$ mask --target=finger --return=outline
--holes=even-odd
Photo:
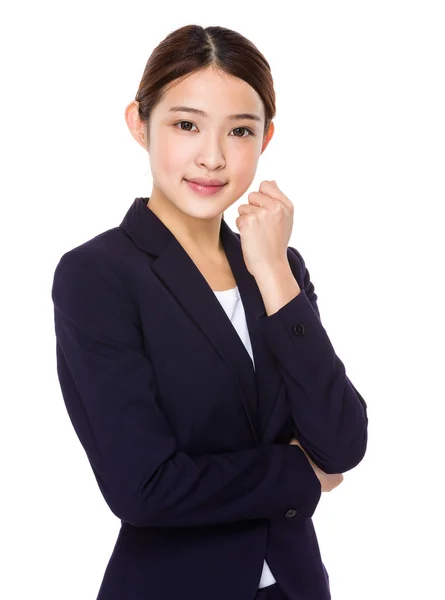
[[[258,211],[259,207],[255,205],[249,205],[243,204],[239,206],[238,209],[239,214],[247,214],[251,213],[256,212]]]
[[[261,182],[258,190],[272,197],[277,199],[281,199],[286,198],[285,194],[281,191],[277,184],[275,180],[271,181],[265,180]]]
[[[273,198],[265,193],[259,192],[251,192],[248,196],[248,200],[249,204],[268,209],[270,209],[273,204],[277,202],[280,202],[277,198]]]
[[[259,190],[272,198],[279,200],[289,209],[293,209],[293,204],[289,199],[279,188],[275,180],[271,181],[265,180],[261,182]]]

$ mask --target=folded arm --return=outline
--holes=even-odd
[[[344,364],[337,355],[320,318],[316,293],[303,259],[295,248],[289,247],[289,264],[300,288],[300,292],[273,314],[261,316],[259,320],[261,329],[278,362],[284,381],[294,422],[293,433],[311,458],[326,474],[342,473],[355,467],[362,459],[366,451],[368,418],[366,402],[347,377]]]
[[[283,444],[270,444],[236,452],[191,456],[179,450],[175,434],[161,408],[152,364],[146,356],[138,312],[126,286],[106,255],[96,250],[78,248],[63,255],[55,270],[52,291],[54,310],[58,377],[68,413],[80,441],[86,453],[105,501],[116,516],[136,526],[165,526],[178,527],[211,525],[249,519],[285,519],[288,508],[296,508],[300,517],[311,517],[321,496],[321,485],[301,447]]]

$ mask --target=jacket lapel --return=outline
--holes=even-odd
[[[259,443],[273,408],[281,380],[278,370],[274,368],[275,358],[267,347],[257,323],[259,317],[265,314],[265,307],[255,279],[247,269],[244,261],[239,235],[233,232],[223,219],[221,223],[221,238],[229,263],[238,286],[246,317],[255,363],[255,371],[251,358],[233,325],[207,282],[193,261],[172,233],[147,205],[149,198],[136,198],[120,225],[140,248],[155,257],[151,267],[212,344],[227,366],[239,389],[239,397],[242,402],[249,427],[255,443]]]

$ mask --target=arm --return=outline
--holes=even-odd
[[[340,484],[344,480],[343,474],[327,474],[318,467],[311,459],[307,453],[301,446],[297,438],[293,438],[290,443],[300,446],[303,450],[313,469],[320,482],[322,488],[322,492],[329,492]]]
[[[321,496],[320,483],[301,448],[284,444],[271,444],[230,453],[212,454],[191,457],[178,449],[175,435],[160,407],[152,363],[146,356],[138,312],[126,287],[104,254],[98,251],[77,248],[63,255],[55,271],[52,292],[55,323],[58,377],[69,416],[86,453],[105,501],[116,516],[136,526],[156,526],[179,527],[212,525],[250,519],[284,519],[288,508],[296,508],[300,517],[311,517]]]
[[[289,263],[294,277],[302,282],[297,286],[292,282],[283,281],[283,290],[275,288],[281,284],[279,280],[272,281],[273,274],[268,274],[269,280],[260,282],[260,292],[266,295],[265,305],[272,307],[272,314],[260,317],[259,321],[262,332],[277,358],[279,367],[284,379],[294,421],[293,433],[316,465],[329,474],[342,473],[355,467],[362,459],[366,451],[367,441],[367,406],[363,398],[352,384],[346,375],[344,364],[336,354],[332,344],[321,322],[316,293],[303,259],[295,248],[290,247]],[[292,298],[280,308],[280,299]],[[298,267],[303,275],[298,277]]]

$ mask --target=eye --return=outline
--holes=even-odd
[[[194,124],[188,121],[181,121],[177,123],[175,123],[175,127],[177,125],[182,125],[180,124],[186,123],[193,126]],[[190,131],[190,129],[184,129],[181,127],[179,128],[183,131]]]
[[[249,133],[248,134],[247,136],[234,136],[237,137],[250,137],[255,135],[253,131],[246,127],[239,127],[232,130],[235,131],[243,130]]]
[[[238,127],[233,130],[234,131],[244,131],[248,133],[248,135],[236,135],[233,137],[253,137],[255,134],[252,130],[246,127]],[[175,128],[178,124],[180,126],[185,123],[189,125],[194,126],[195,125],[191,122],[187,121],[181,121],[174,124]],[[180,127],[178,128],[182,131],[191,131],[191,128],[185,129],[181,127]]]

